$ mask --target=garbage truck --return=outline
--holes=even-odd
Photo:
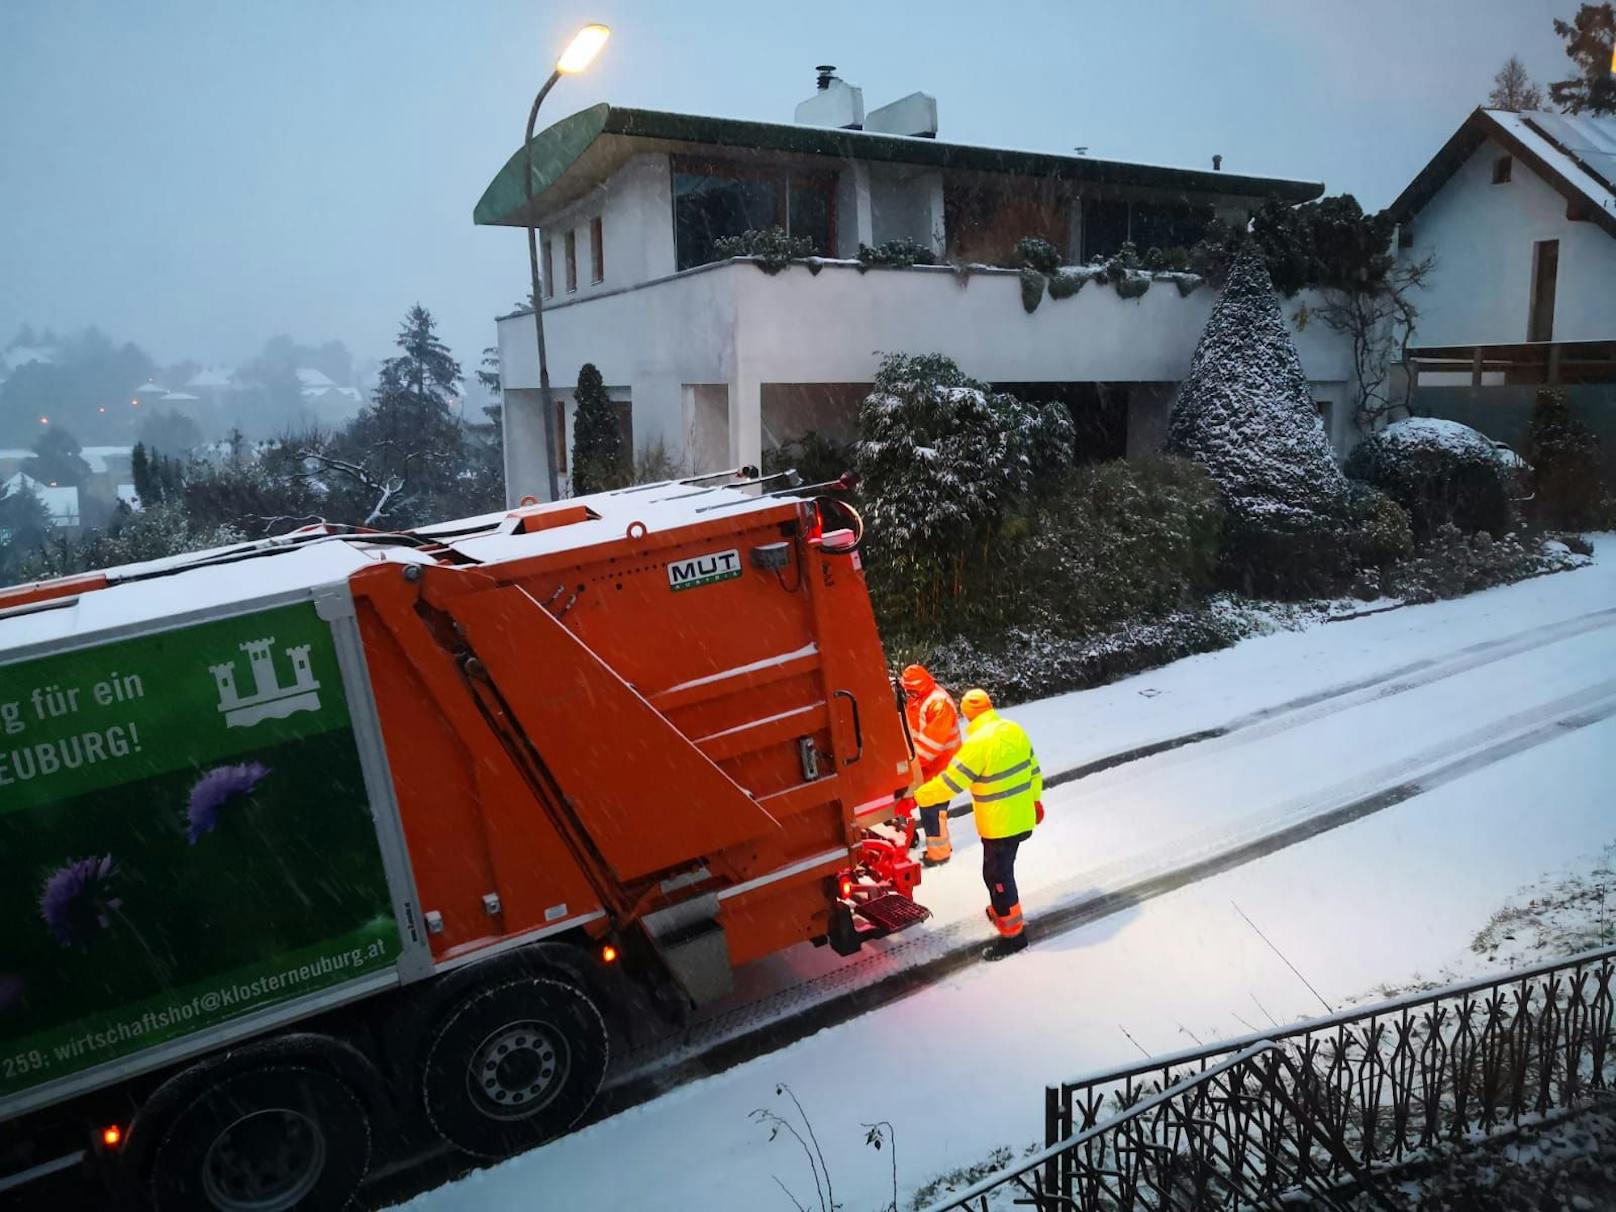
[[[661,482],[398,533],[320,525],[272,539],[0,591],[0,1191],[72,1165],[113,1199],[158,1210],[341,1207],[405,1116],[466,1155],[499,1158],[564,1132],[584,1114],[606,1077],[612,1050],[726,995],[736,967],[802,943],[843,953],[925,919],[901,814],[917,770],[875,626],[861,565],[859,519],[834,497],[794,490],[745,469],[718,478]]]

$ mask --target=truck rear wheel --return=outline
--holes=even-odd
[[[584,1114],[602,1083],[608,1059],[607,1031],[601,1015],[591,999],[572,984],[550,977],[514,976],[470,992],[450,1007],[428,1037],[421,1080],[425,1111],[436,1132],[448,1143],[474,1156],[497,1159],[564,1133]]]
[[[201,1091],[169,1119],[151,1154],[147,1191],[157,1212],[190,1212],[195,1209],[223,1212],[284,1212],[289,1209],[341,1209],[349,1203],[370,1165],[371,1123],[365,1103],[346,1082],[331,1074],[286,1063],[237,1071]]]

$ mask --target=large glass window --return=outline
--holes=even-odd
[[[1128,202],[1085,198],[1082,204],[1082,258],[1086,262],[1098,257],[1109,257],[1115,254],[1128,238]]]
[[[775,226],[812,241],[817,253],[830,253],[834,239],[834,178],[789,174],[783,171],[757,170],[722,162],[675,159],[673,170],[673,200],[677,268],[682,270],[719,259],[713,247],[717,240]]]
[[[1179,204],[1135,202],[1131,204],[1130,225],[1131,239],[1141,255],[1153,247],[1163,250],[1178,248],[1188,250],[1203,238],[1211,216],[1209,207]]]
[[[1112,200],[1086,198],[1082,209],[1084,261],[1115,255],[1124,241],[1131,241],[1141,256],[1150,249],[1190,249],[1201,240],[1212,217],[1210,207],[1190,203]]]
[[[809,238],[820,255],[831,255],[834,251],[833,246],[834,184],[828,180],[792,178],[789,184],[787,230],[791,236]]]

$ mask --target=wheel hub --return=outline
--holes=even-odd
[[[533,1114],[548,1104],[564,1086],[571,1068],[570,1050],[563,1036],[545,1023],[530,1020],[508,1024],[489,1034],[474,1052],[466,1075],[471,1096],[483,1113],[499,1119],[521,1119]]]
[[[258,1110],[236,1120],[216,1136],[205,1155],[202,1168],[202,1184],[205,1196],[218,1212],[284,1212],[297,1206],[317,1185],[326,1162],[326,1138],[317,1122],[299,1111],[285,1108]]]

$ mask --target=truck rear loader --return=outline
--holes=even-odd
[[[352,1198],[382,1140],[409,1116],[464,1153],[498,1158],[564,1132],[584,1114],[607,1074],[611,1050],[728,993],[733,968],[804,941],[841,952],[921,920],[910,823],[891,828],[918,770],[894,697],[861,570],[856,516],[829,498],[777,492],[744,469],[739,478],[664,482],[395,534],[320,525],[265,541],[0,591],[0,1191],[60,1166],[83,1165],[119,1199],[161,1210],[338,1207]]]

